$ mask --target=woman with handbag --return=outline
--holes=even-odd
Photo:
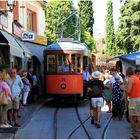
[[[7,123],[7,118],[8,104],[11,100],[11,93],[10,88],[6,82],[5,82],[7,79],[7,73],[5,72],[0,72],[0,92],[1,96],[0,101],[0,109],[1,107],[0,116],[0,127],[6,128],[11,127],[13,127]]]

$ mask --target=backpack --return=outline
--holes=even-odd
[[[102,95],[102,87],[101,89],[100,85],[94,85],[92,88],[92,97],[101,97]]]

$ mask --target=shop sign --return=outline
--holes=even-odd
[[[47,45],[47,37],[41,36],[42,35],[35,34],[35,40],[32,41],[32,42],[44,45]]]
[[[7,28],[8,26],[8,20],[7,16],[6,16],[3,14],[1,14],[0,17],[0,24]]]
[[[22,35],[22,40],[27,41],[31,41],[35,40],[35,34],[31,32],[23,32]]]

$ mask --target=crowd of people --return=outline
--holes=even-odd
[[[19,115],[18,113],[20,108],[23,107],[24,107],[33,102],[36,100],[38,94],[38,90],[39,86],[38,87],[39,82],[38,78],[36,74],[33,70],[33,68],[30,68],[28,73],[26,70],[17,71],[17,69],[16,68],[12,68],[9,73],[5,70],[1,70],[0,73],[0,127],[3,128],[7,128],[15,126],[16,127],[20,127],[20,125],[18,119]]]
[[[95,124],[96,127],[99,128],[101,127],[101,109],[106,101],[108,108],[107,113],[112,113],[112,117],[121,120],[123,116],[125,110],[129,116],[129,121],[131,125],[132,131],[131,138],[135,139],[139,138],[140,118],[140,87],[139,89],[140,83],[140,72],[130,67],[126,70],[126,74],[122,79],[122,74],[118,73],[114,67],[109,70],[103,71],[105,72],[95,71],[90,75],[87,65],[83,72],[84,94],[84,98],[89,98],[90,104],[91,124]],[[18,119],[18,112],[21,106],[25,106],[30,103],[34,102],[36,100],[38,93],[38,87],[39,81],[37,75],[31,67],[28,72],[24,70],[19,72],[17,72],[16,68],[12,68],[8,74],[6,71],[0,71],[0,127],[8,128],[13,126],[20,127]]]
[[[115,68],[111,68],[110,70],[105,70],[104,72],[96,71],[89,75],[88,68],[89,67],[86,67],[83,74],[84,92],[86,92],[86,95],[88,95],[90,102],[91,123],[91,124],[95,124],[96,127],[99,128],[101,127],[100,118],[101,120],[101,109],[103,106],[105,101],[108,108],[107,114],[108,113],[112,113],[112,116],[115,120],[117,117],[119,121],[123,118],[124,112],[127,112],[127,116],[126,116],[130,123],[131,124],[132,132],[130,136],[131,139],[137,139],[139,138],[140,118],[140,87],[139,89],[140,83],[140,74],[138,70],[134,70],[132,67],[128,67],[126,71],[126,75],[122,78],[122,74],[118,73]]]

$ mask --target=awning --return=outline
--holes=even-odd
[[[21,41],[18,39],[15,40],[18,42],[18,43],[22,48],[24,52],[24,56],[28,58],[31,58],[32,56],[32,54],[26,45],[25,42]]]
[[[120,59],[128,61],[133,61],[134,63],[139,56],[140,58],[140,51],[136,51],[136,52],[130,54],[126,54],[119,57]]]
[[[28,42],[24,42],[25,46],[29,49],[32,54],[32,56],[36,56],[42,65],[43,61],[43,53],[45,46],[44,45],[40,45]]]
[[[18,44],[15,39],[15,37],[14,37],[9,33],[5,31],[0,30],[1,33],[5,38],[8,42],[8,44],[10,47],[10,54],[14,56],[16,56],[21,58],[25,57],[23,55],[23,50]]]

